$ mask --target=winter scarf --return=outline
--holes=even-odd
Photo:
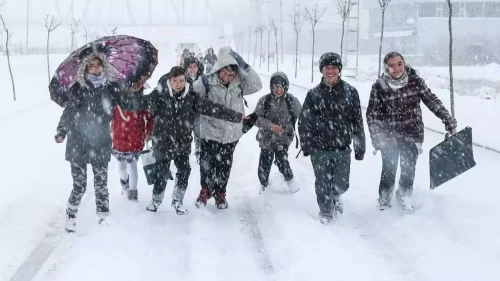
[[[382,80],[383,78],[393,90],[396,90],[401,88],[407,85],[409,76],[405,66],[405,69],[401,77],[397,79],[391,77],[391,76],[388,71],[387,67],[386,67],[382,76]]]
[[[85,74],[85,77],[88,82],[92,83],[95,88],[101,87],[105,85],[107,81],[106,75],[105,74],[103,70],[101,73],[97,75],[88,73]]]

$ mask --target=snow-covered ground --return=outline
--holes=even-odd
[[[380,213],[376,207],[381,166],[380,154],[373,156],[368,148],[364,161],[353,161],[351,172],[351,188],[344,196],[345,214],[339,221],[329,226],[322,225],[316,219],[318,211],[314,189],[314,177],[309,158],[294,158],[297,153],[294,142],[290,150],[292,168],[302,188],[294,195],[289,194],[276,168],[271,172],[271,187],[262,195],[258,194],[259,186],[257,176],[258,144],[255,140],[255,128],[242,138],[236,150],[234,164],[228,188],[229,210],[217,210],[211,201],[207,209],[195,209],[194,202],[199,190],[199,172],[193,156],[192,173],[185,200],[190,212],[188,216],[177,216],[168,203],[173,184],[169,182],[164,203],[157,213],[146,212],[145,208],[151,196],[151,188],[141,176],[138,203],[130,202],[121,194],[116,163],[111,161],[109,182],[111,213],[108,226],[98,227],[91,175],[77,223],[77,233],[70,235],[63,232],[64,210],[72,185],[68,162],[64,162],[64,145],[56,144],[53,138],[61,109],[49,100],[45,60],[43,56],[12,58],[18,85],[19,102],[10,102],[10,85],[4,61],[0,61],[4,90],[0,100],[0,152],[5,158],[0,163],[2,174],[0,204],[0,280],[28,280],[47,281],[70,280],[306,280],[433,280],[500,280],[500,242],[498,221],[500,210],[497,206],[500,155],[481,149],[475,149],[477,167],[433,191],[429,191],[428,149],[441,141],[444,136],[426,131],[425,153],[419,158],[415,185],[414,202],[418,209],[413,215],[400,215],[395,209]],[[171,67],[175,58],[161,56],[160,63],[150,84],[154,86],[159,77]],[[461,125],[471,124],[479,142],[480,122],[461,116],[457,100],[457,116]],[[268,77],[262,76],[264,90],[248,98],[250,113],[260,97],[269,91]],[[359,90],[366,104],[371,81],[352,81]],[[306,68],[299,78],[291,81],[309,87],[310,73]],[[292,86],[289,90],[303,101],[306,93],[304,89]],[[65,57],[52,56],[53,68]],[[483,120],[492,132],[499,125]],[[426,125],[439,127],[426,115]],[[479,108],[474,116],[484,116],[486,110]],[[468,107],[473,111],[475,105],[471,102]],[[291,78],[294,72],[286,70]]]

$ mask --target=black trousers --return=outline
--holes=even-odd
[[[68,202],[67,214],[70,215],[76,216],[79,207],[81,203],[82,198],[86,191],[87,185],[87,164],[80,164],[72,162],[71,165],[71,172],[73,179],[73,187]],[[96,206],[97,214],[101,214],[105,215],[109,213],[109,194],[107,186],[108,178],[108,163],[103,163],[101,164],[96,164],[92,165],[92,168],[94,176],[94,182]]]
[[[182,201],[187,188],[191,169],[189,161],[189,155],[180,155],[173,160],[175,165],[177,169],[176,178],[176,182],[173,193],[173,199],[176,200]],[[169,176],[169,171],[171,160],[166,160],[164,161],[160,161],[155,164],[154,172],[155,176],[153,191],[153,201],[159,203],[163,202],[164,194]]]
[[[415,143],[404,141],[397,141],[396,145],[384,148],[381,150],[382,158],[382,167],[381,178],[379,188],[379,194],[380,198],[385,200],[390,198],[394,189],[398,162],[399,159],[401,171],[399,183],[400,189],[404,194],[411,195],[415,176],[416,164],[418,156],[418,149]]]
[[[200,170],[200,182],[202,187],[207,187],[211,193],[225,193],[232,166],[234,152],[238,141],[231,143],[223,144],[219,142],[203,139],[201,139]]]
[[[283,150],[271,151],[272,150],[261,149],[260,157],[259,160],[258,175],[261,185],[267,186],[272,164],[275,158],[275,163],[278,168],[280,172],[284,177],[287,182],[293,178],[293,173],[290,166],[288,159],[288,146],[283,146]]]

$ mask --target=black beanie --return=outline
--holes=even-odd
[[[327,52],[322,55],[319,60],[319,68],[321,73],[323,69],[323,67],[328,66],[333,66],[337,67],[341,72],[343,67],[341,58],[339,54],[332,52]]]

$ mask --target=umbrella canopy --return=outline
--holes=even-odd
[[[80,81],[83,81],[86,67],[85,63],[89,57],[96,56],[102,60],[106,73],[109,82],[115,82],[122,90],[134,86],[140,88],[152,74],[158,63],[158,50],[148,41],[135,37],[124,35],[103,37],[87,44],[72,52],[58,67],[49,85],[50,98],[59,105],[65,107],[66,103],[70,100],[71,93],[70,88]]]

